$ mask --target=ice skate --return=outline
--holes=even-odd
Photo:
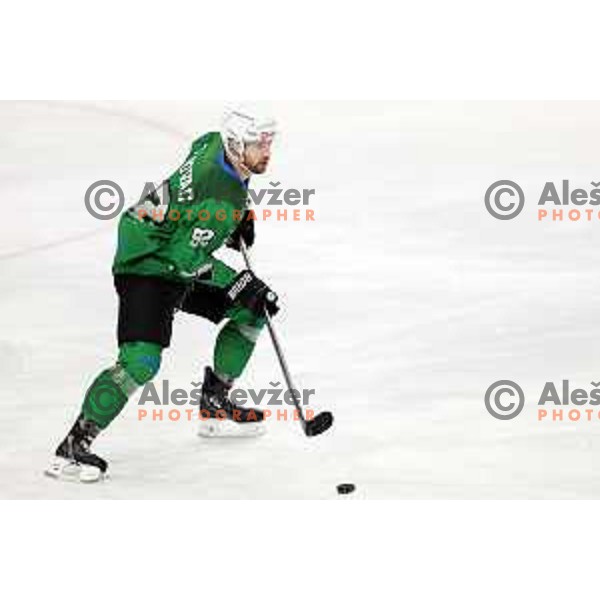
[[[77,420],[68,434],[56,450],[54,457],[45,471],[46,475],[52,478],[77,481],[84,483],[92,483],[105,479],[108,465],[106,461],[90,451],[91,444],[99,432],[98,426],[80,416]]]
[[[235,405],[228,397],[231,384],[223,381],[216,375],[210,367],[206,367],[200,404],[200,424],[198,432],[199,436],[208,438],[215,437],[256,437],[266,433],[263,411],[255,408],[250,409]]]

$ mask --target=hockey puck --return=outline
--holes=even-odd
[[[338,494],[343,494],[341,495],[349,494],[355,491],[355,485],[350,483],[345,483],[337,485],[337,490]]]

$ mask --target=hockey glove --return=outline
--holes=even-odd
[[[279,310],[277,303],[278,299],[277,295],[261,280],[254,275],[252,271],[244,270],[238,276],[229,287],[226,292],[227,298],[231,306],[237,305],[245,307],[258,317],[264,316],[265,312],[273,317]]]
[[[254,244],[255,238],[254,220],[247,220],[249,212],[246,210],[243,215],[241,222],[236,229],[230,236],[226,242],[227,247],[240,251],[241,247],[240,241],[243,241],[246,247],[249,248]]]

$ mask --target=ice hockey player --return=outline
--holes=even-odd
[[[114,284],[118,298],[118,357],[115,364],[99,373],[85,394],[80,415],[58,448],[45,473],[56,478],[73,477],[82,481],[98,481],[107,471],[107,462],[91,451],[92,442],[119,414],[132,394],[156,375],[160,367],[162,351],[170,345],[174,314],[179,310],[219,323],[225,320],[214,345],[213,365],[205,368],[199,408],[209,419],[199,419],[200,435],[250,435],[265,432],[262,411],[234,406],[228,396],[232,384],[242,373],[251,356],[258,337],[266,322],[265,312],[273,316],[278,310],[276,294],[250,270],[238,272],[211,255],[224,244],[240,251],[242,241],[248,248],[255,242],[254,219],[248,218],[247,189],[249,176],[266,172],[270,158],[272,141],[276,132],[274,120],[261,118],[241,110],[229,110],[224,114],[220,132],[207,133],[195,141],[185,162],[166,182],[169,200],[167,212],[176,209],[182,218],[157,218],[160,213],[144,215],[135,206],[121,216],[118,232],[118,245],[113,265]],[[145,204],[159,202],[158,194],[151,193]]]

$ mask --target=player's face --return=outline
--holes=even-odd
[[[255,174],[262,174],[267,170],[268,164],[271,157],[271,148],[273,140],[273,136],[271,135],[264,134],[259,142],[246,145],[244,153],[244,164],[248,169],[251,172]]]

